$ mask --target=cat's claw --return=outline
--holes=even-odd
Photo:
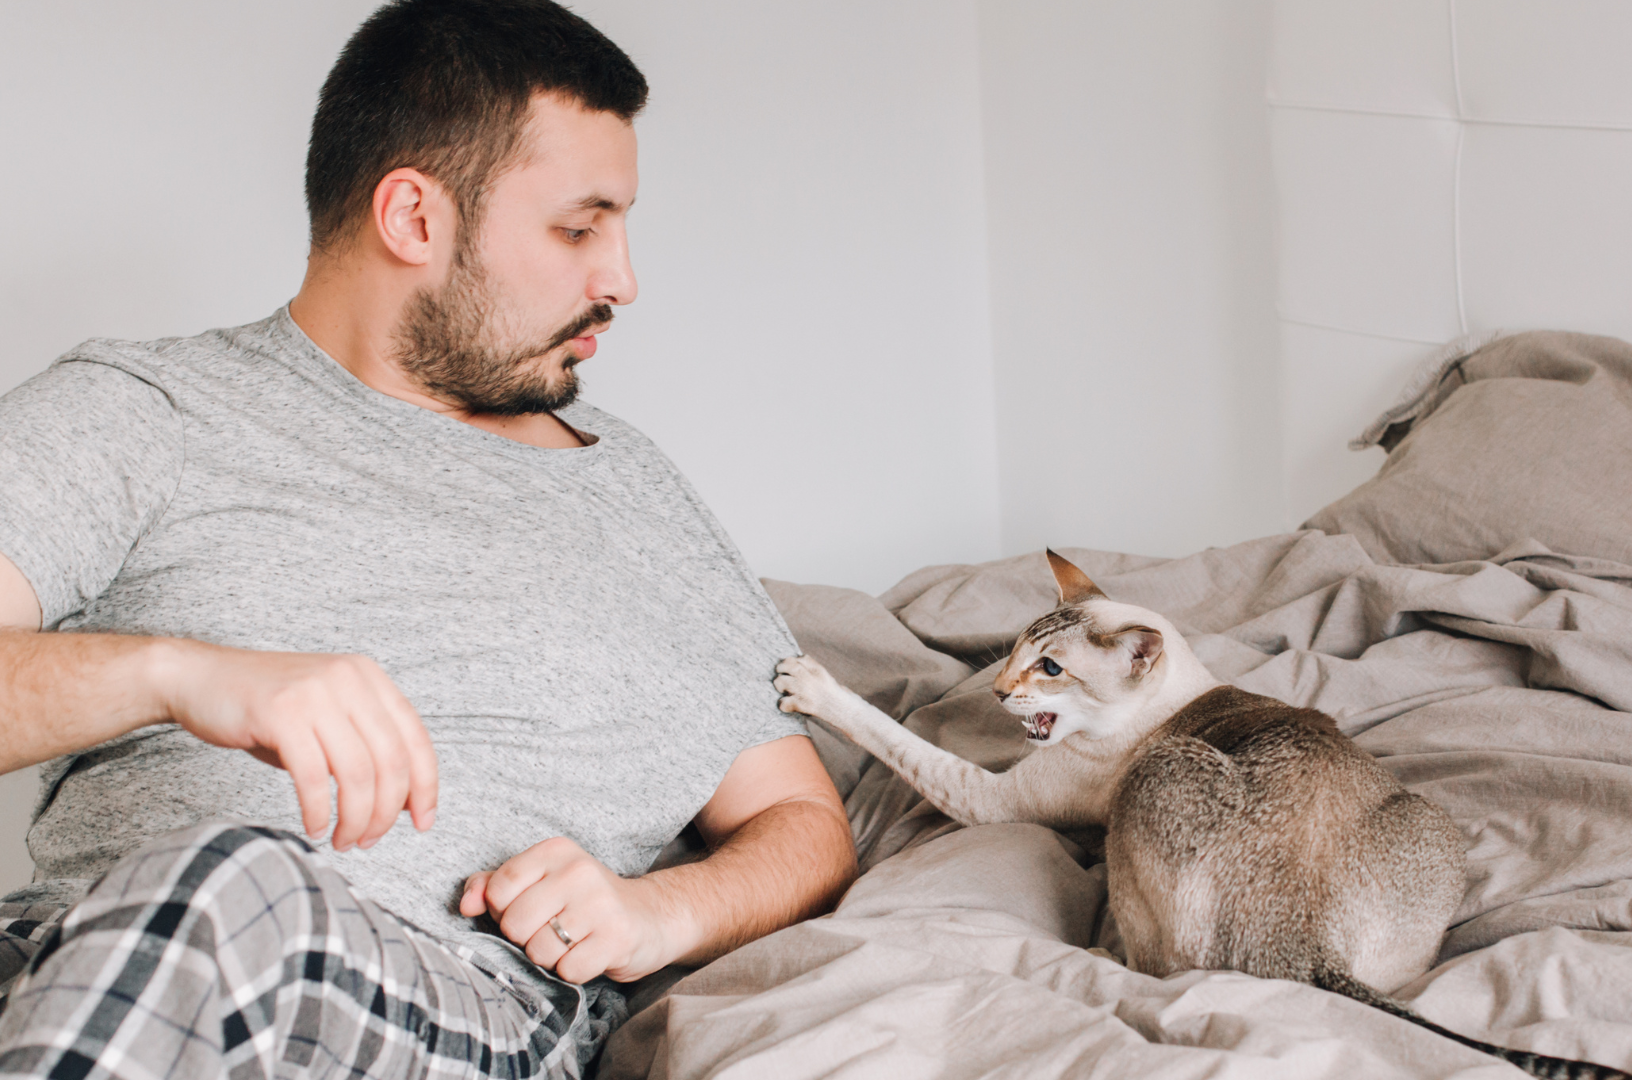
[[[784,695],[777,704],[782,711],[826,718],[834,711],[827,706],[834,700],[834,695],[842,692],[842,688],[835,678],[818,662],[810,657],[802,655],[783,659],[776,667],[777,675],[772,685]]]

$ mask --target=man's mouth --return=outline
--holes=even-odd
[[[568,352],[579,360],[586,359],[593,355],[597,347],[596,336],[610,328],[614,315],[609,305],[601,304],[593,307],[558,331],[550,340],[548,345],[540,354],[549,353],[563,345],[568,346]]]
[[[1041,712],[1022,718],[1022,722],[1026,729],[1028,739],[1038,741],[1046,741],[1049,737],[1053,726],[1057,719],[1057,714],[1050,712]]]

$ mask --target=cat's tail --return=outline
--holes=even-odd
[[[1420,1016],[1399,1002],[1373,989],[1334,965],[1325,965],[1314,973],[1311,982],[1319,988],[1345,996],[1416,1024],[1447,1038],[1507,1062],[1543,1080],[1632,1080],[1626,1072],[1593,1063],[1559,1058],[1488,1044],[1451,1031]]]

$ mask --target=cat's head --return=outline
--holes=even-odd
[[[1149,611],[1110,600],[1079,568],[1050,550],[1046,553],[1059,589],[1059,605],[1023,631],[994,683],[994,691],[1005,709],[1021,718],[1030,741],[1052,745],[1079,731],[1097,740],[1120,732],[1152,693],[1153,676],[1164,658],[1164,633],[1151,623],[1169,625]]]

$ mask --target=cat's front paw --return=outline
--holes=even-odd
[[[783,659],[776,667],[777,675],[772,685],[784,695],[778,703],[781,710],[826,718],[833,712],[831,705],[843,693],[843,689],[834,677],[818,662],[810,657],[802,655]]]

